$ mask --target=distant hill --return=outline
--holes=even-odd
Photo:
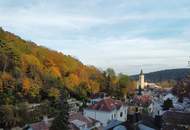
[[[175,69],[163,70],[154,72],[146,73],[145,76],[145,80],[149,82],[160,82],[170,80],[175,80],[175,81],[183,79],[188,75],[190,75],[190,69],[188,68],[182,68],[180,69]],[[133,78],[131,79],[138,80],[138,75],[134,75],[130,77]]]

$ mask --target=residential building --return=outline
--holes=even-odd
[[[103,125],[104,126],[108,125],[109,123],[110,122],[114,120],[122,121],[123,122],[127,120],[127,112],[128,108],[126,104],[123,103],[119,100],[115,100],[111,98],[107,98],[100,101],[95,104],[91,105],[85,109],[84,110],[84,115],[92,118],[101,122]]]
[[[158,100],[152,100],[152,103],[149,105],[148,110],[149,114],[154,118],[156,117],[154,116],[160,116],[166,111],[163,111],[162,104],[163,106],[163,102],[157,99]]]

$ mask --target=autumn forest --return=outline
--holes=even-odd
[[[54,111],[51,113],[56,113],[57,109],[57,104],[62,94],[62,91],[66,92],[68,96],[69,95],[73,96],[79,100],[86,101],[91,94],[101,91],[105,91],[111,95],[120,98],[124,95],[130,96],[134,92],[135,88],[135,81],[131,80],[127,75],[121,74],[116,74],[113,69],[109,68],[104,71],[100,70],[93,66],[89,66],[85,65],[75,58],[69,55],[66,55],[62,53],[51,50],[45,47],[39,46],[33,42],[24,40],[17,36],[0,28],[0,95],[0,105],[5,107],[0,110],[9,110],[11,111],[14,106],[19,104],[24,105],[30,103],[43,103],[52,106],[52,109],[47,111]],[[33,120],[38,120],[39,113],[38,111],[36,115]],[[21,123],[25,123],[21,121],[15,121],[15,126],[17,122]],[[12,116],[10,119],[14,119]],[[43,106],[43,111],[45,111]],[[31,115],[35,115],[34,113]]]

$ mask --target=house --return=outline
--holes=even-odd
[[[119,100],[115,100],[111,98],[107,98],[100,101],[95,104],[91,105],[85,109],[84,110],[84,115],[88,117],[90,117],[101,122],[104,125],[102,126],[107,126],[109,123],[110,122],[114,120],[122,121],[123,122],[127,120],[127,112],[128,108],[126,104],[123,103]]]
[[[163,119],[162,130],[174,130],[172,129],[179,130],[189,130],[190,128],[190,113],[185,112],[173,111],[168,111],[164,113],[162,119]]]
[[[151,104],[149,105],[148,110],[149,114],[154,118],[157,116],[161,116],[165,111],[163,111],[162,104],[163,106],[163,102],[158,99],[157,100],[153,100]]]
[[[172,102],[174,106],[175,109],[183,109],[181,105],[177,103],[179,102],[176,101],[178,101],[177,97],[170,93],[169,92],[165,93],[161,93],[158,95],[156,93],[160,93],[159,92],[159,91],[155,93],[156,94],[152,97],[152,100],[150,106],[149,104],[148,110],[149,114],[154,118],[157,116],[162,116],[166,111],[167,110],[163,110],[163,105],[165,100],[166,101],[168,99],[172,100]]]
[[[72,113],[70,113],[69,120],[70,125],[69,123],[70,130],[94,130],[94,129],[98,130],[102,130],[102,127],[100,122],[96,120],[89,117],[84,116],[82,113],[76,112],[78,113],[74,112]]]

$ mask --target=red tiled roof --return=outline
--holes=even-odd
[[[89,117],[87,117],[83,115],[81,114],[83,113],[76,112],[78,113],[72,112],[74,113],[71,113],[69,117],[69,121],[70,123],[74,120],[78,120],[86,123],[88,127],[90,127],[94,126],[97,121],[98,123],[98,121]]]
[[[115,109],[119,109],[123,104],[121,101],[112,99],[113,98],[107,98],[109,99],[104,99],[97,103],[89,106],[87,109],[89,109],[101,111],[111,111]]]

